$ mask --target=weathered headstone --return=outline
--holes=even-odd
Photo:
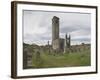
[[[35,55],[36,59],[36,61],[40,60],[40,52],[38,50]]]
[[[23,51],[23,66],[24,70],[26,68],[32,68],[32,58],[33,56],[32,51],[29,50],[29,48],[25,48]]]

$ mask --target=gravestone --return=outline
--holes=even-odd
[[[36,61],[39,61],[40,59],[40,52],[38,50],[35,55],[36,59]]]
[[[31,52],[28,48],[24,48],[23,51],[23,66],[24,70],[26,68],[32,68],[32,56],[33,58],[32,50]]]

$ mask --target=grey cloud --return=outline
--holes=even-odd
[[[77,38],[75,39],[71,39],[71,41],[86,41],[90,42],[91,39],[89,38]]]

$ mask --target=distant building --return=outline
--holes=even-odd
[[[65,35],[65,39],[59,37],[59,18],[55,16],[54,16],[52,20],[52,46],[53,50],[58,51],[64,52],[62,51],[66,50],[66,48],[70,47],[70,34],[68,38],[67,34]]]

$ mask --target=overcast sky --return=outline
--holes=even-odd
[[[74,13],[66,12],[54,12],[38,11],[32,11],[24,10],[23,13],[23,37],[24,43],[33,44],[33,43],[35,44],[42,45],[46,45],[49,40],[51,44],[52,36],[52,20],[53,16],[56,16],[60,18],[59,27],[60,32],[60,36],[61,38],[65,38],[65,35],[66,33],[71,35],[71,42],[72,46],[74,44],[79,44],[84,42],[85,43],[90,43],[91,37],[91,14],[83,13],[78,13],[72,12]]]

